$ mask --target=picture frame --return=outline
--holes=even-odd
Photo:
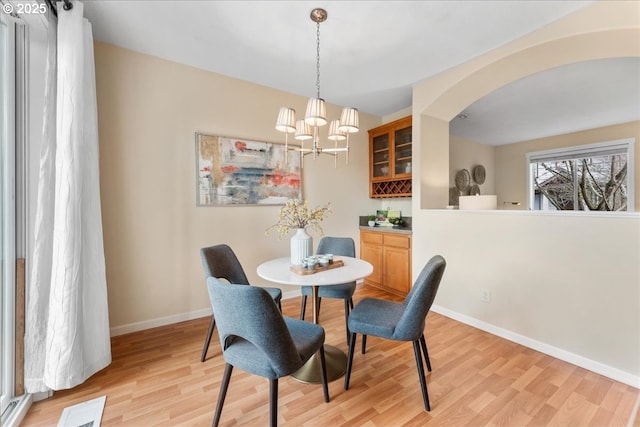
[[[296,154],[287,155],[285,144],[256,141],[232,137],[205,134],[196,132],[195,137],[196,167],[196,194],[197,206],[207,207],[251,205],[283,205],[287,199],[302,199],[302,180],[300,156]]]

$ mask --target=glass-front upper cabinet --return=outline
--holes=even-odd
[[[389,134],[387,133],[372,138],[371,146],[372,166],[372,176],[376,178],[389,177],[390,175],[390,153]]]
[[[370,148],[370,197],[406,197],[411,196],[412,150],[412,117],[409,116],[369,130]]]
[[[411,126],[402,128],[395,131],[394,140],[394,170],[396,175],[405,174],[410,174],[412,166],[412,129]]]

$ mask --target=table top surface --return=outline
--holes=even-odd
[[[275,259],[265,262],[257,267],[257,274],[263,279],[280,284],[293,285],[310,286],[314,285],[319,286],[340,284],[360,280],[370,275],[373,271],[373,267],[369,262],[356,258],[344,256],[334,256],[334,260],[343,260],[344,266],[318,272],[313,274],[303,275],[295,273],[290,270],[291,265],[289,257]]]

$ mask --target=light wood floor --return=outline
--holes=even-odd
[[[627,426],[639,394],[638,390],[431,312],[427,317],[426,337],[433,368],[427,379],[432,411],[428,413],[424,411],[413,351],[411,343],[399,343],[369,337],[366,355],[355,352],[350,391],[343,390],[343,378],[329,384],[331,403],[324,403],[320,386],[300,383],[290,377],[280,379],[279,422],[281,426],[544,426]],[[74,390],[56,392],[53,398],[34,403],[22,426],[55,426],[64,407],[107,394],[102,426],[205,426],[211,424],[224,364],[216,331],[205,364],[198,361],[209,318],[196,320],[112,338],[113,363]],[[221,420],[221,426],[268,426],[268,383],[266,379],[234,370]],[[328,343],[347,351],[342,300],[323,300],[320,322],[325,328]],[[355,302],[366,296],[398,299],[373,288],[358,287]],[[300,300],[296,298],[282,302],[284,315],[298,317]]]

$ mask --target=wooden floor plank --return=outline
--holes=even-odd
[[[360,336],[357,345],[349,391],[343,390],[343,377],[329,384],[331,402],[325,404],[320,386],[301,383],[289,377],[279,380],[279,425],[284,426],[361,426],[384,427],[403,425],[418,426],[543,426],[558,425],[608,427],[628,425],[640,392],[636,389],[434,313],[429,313],[425,333],[433,371],[426,374],[432,411],[428,413],[424,411],[412,345],[369,337],[365,356],[360,353]],[[112,338],[112,364],[75,389],[56,392],[52,398],[34,403],[21,426],[55,426],[65,407],[103,395],[107,396],[102,426],[206,426],[211,424],[224,367],[217,331],[214,335],[205,363],[199,361],[209,317]],[[234,369],[220,426],[260,426],[268,424],[269,385],[266,379]],[[343,301],[324,299],[319,322],[325,327],[327,343],[346,351]],[[385,298],[397,301],[401,299],[371,287],[362,286],[357,288],[354,303],[365,297]],[[300,298],[282,301],[284,314],[295,318],[299,316]]]

